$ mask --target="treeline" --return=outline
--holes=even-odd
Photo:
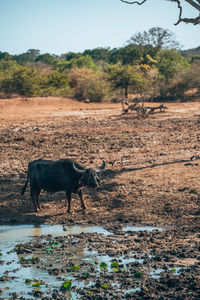
[[[97,101],[117,99],[131,95],[138,95],[150,100],[167,100],[179,98],[183,100],[200,93],[200,55],[196,54],[187,56],[187,51],[181,52],[178,44],[172,32],[158,27],[153,27],[149,31],[135,34],[131,37],[126,46],[118,48],[98,48],[78,53],[71,52],[58,56],[47,53],[41,54],[39,50],[31,49],[24,53],[17,55],[11,55],[6,52],[0,52],[0,98],[11,97],[14,95],[25,96],[55,96],[72,97],[81,100],[88,99],[91,101]]]

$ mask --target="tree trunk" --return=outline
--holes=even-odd
[[[125,98],[128,98],[128,86],[126,86],[125,89]]]

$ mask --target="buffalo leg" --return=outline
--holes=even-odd
[[[81,207],[83,210],[87,208],[86,204],[85,203],[83,195],[82,190],[79,190],[78,193],[79,199],[80,197]]]
[[[66,194],[68,202],[68,207],[67,212],[70,213],[72,212],[71,207],[71,193],[69,193],[67,192]]]
[[[30,195],[31,193],[31,198],[34,205],[34,209],[36,213],[38,211],[37,208],[37,201],[36,200],[37,194],[34,188],[31,188],[31,192]]]
[[[35,197],[36,201],[36,204],[38,209],[42,210],[42,207],[41,209],[39,201],[39,197],[41,190],[42,189],[38,189],[36,193],[36,199]]]

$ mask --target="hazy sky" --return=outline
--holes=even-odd
[[[142,6],[125,4],[118,0],[0,0],[0,51],[5,51],[11,54],[17,54],[25,52],[30,49],[38,49],[43,53],[47,52],[59,55],[70,51],[77,52],[98,47],[111,47],[111,48],[124,46],[129,38],[137,32],[141,32],[155,26],[161,27],[165,29],[169,29],[176,34],[177,39],[184,49],[192,48],[200,46],[200,25],[184,24],[174,25],[178,19],[179,11],[176,4],[162,0],[150,0]],[[192,17],[197,16],[197,10],[193,9],[189,4],[184,5],[183,17]]]

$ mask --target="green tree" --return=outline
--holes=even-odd
[[[34,49],[29,49],[27,52],[17,55],[14,56],[14,58],[17,62],[22,63],[30,62],[34,62],[36,59],[40,54],[40,50]]]
[[[69,85],[70,81],[70,79],[68,75],[66,74],[62,74],[57,71],[55,71],[51,73],[41,77],[40,82],[40,90],[42,95],[62,96],[67,97],[72,95],[72,90]]]
[[[130,45],[124,47],[116,49],[113,49],[110,54],[109,63],[114,64],[120,62],[124,65],[128,65],[126,64],[132,65],[137,64],[143,54],[141,47]]]
[[[14,57],[7,52],[1,52],[0,50],[0,60],[6,60],[4,61],[12,60]]]
[[[50,53],[44,53],[46,54],[42,54],[38,56],[35,60],[36,62],[40,62],[46,64],[51,65],[55,63],[57,56],[49,54]]]
[[[6,93],[16,93],[20,95],[27,96],[32,96],[36,94],[37,94],[37,86],[38,80],[37,75],[35,71],[27,67],[24,67],[20,66],[11,74],[10,74],[4,78],[1,82],[1,86],[2,90]]]
[[[88,55],[85,56],[81,55],[80,57],[76,58],[73,59],[69,61],[69,64],[70,68],[76,68],[74,67],[81,68],[86,68],[95,70],[96,68],[96,67],[95,63],[94,63],[92,58]]]
[[[120,88],[124,90],[124,95],[127,99],[128,95],[128,91],[130,87],[133,93],[143,92],[141,91],[144,89],[145,83],[145,79],[142,73],[142,72],[139,71],[139,67],[127,65],[123,66],[119,63],[118,64],[111,66],[109,70],[108,77],[109,79],[112,83],[114,88]]]
[[[188,60],[184,58],[177,50],[173,49],[169,50],[167,49],[165,50],[159,51],[157,58],[158,63],[157,66],[160,74],[163,75],[167,83],[168,83],[170,79],[171,79],[181,70],[187,69],[189,66]]]
[[[110,53],[111,51],[109,47],[105,48],[101,47],[93,49],[92,50],[88,49],[83,52],[83,55],[86,56],[88,55],[96,62],[102,61],[107,62],[109,61]]]

